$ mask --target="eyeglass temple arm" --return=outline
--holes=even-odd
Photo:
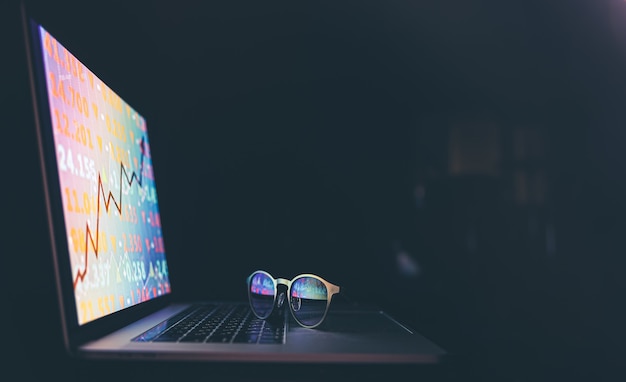
[[[329,292],[329,296],[333,296],[333,295],[338,293],[341,291],[341,287],[340,287],[329,282],[326,283],[329,285],[327,285]]]

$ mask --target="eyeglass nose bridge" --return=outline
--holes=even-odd
[[[277,285],[285,285],[288,289],[291,285],[291,280],[290,280],[283,278],[276,278],[275,280]]]

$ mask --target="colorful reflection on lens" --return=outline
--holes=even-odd
[[[274,295],[275,293],[274,281],[270,277],[263,273],[257,273],[253,275],[250,285],[250,291],[255,294],[262,295]]]
[[[294,281],[291,286],[291,296],[306,299],[323,300],[327,300],[327,289],[325,285],[319,280],[315,278],[309,277],[301,277]]]

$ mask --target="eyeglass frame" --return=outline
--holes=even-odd
[[[290,311],[292,316],[300,326],[311,329],[321,325],[324,321],[327,315],[332,298],[336,294],[340,293],[341,287],[329,282],[318,275],[307,273],[298,275],[292,278],[291,280],[283,278],[276,278],[264,270],[256,270],[249,275],[246,280],[248,299],[249,304],[251,305],[251,284],[252,278],[256,273],[261,273],[269,277],[272,281],[274,285],[272,308],[269,312],[266,317],[262,317],[257,314],[254,308],[251,307],[251,311],[257,318],[265,320],[269,318],[274,312],[276,308],[276,300],[279,296],[278,289],[278,285],[283,285],[287,287],[287,291],[286,292]],[[319,322],[313,325],[306,325],[299,321],[294,313],[291,298],[291,285],[298,279],[304,277],[313,278],[323,283],[327,291],[326,307],[323,315]],[[279,307],[281,309],[283,301]]]

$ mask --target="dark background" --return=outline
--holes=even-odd
[[[198,297],[244,298],[243,279],[257,267],[283,278],[310,271],[345,287],[355,301],[381,306],[459,357],[444,375],[460,380],[534,381],[539,380],[623,381],[624,302],[626,126],[625,104],[626,2],[615,0],[583,1],[462,1],[213,2],[182,0],[175,1],[29,2],[45,16],[44,27],[148,120],[166,242],[179,292]],[[1,310],[8,359],[2,359],[2,369],[30,379],[55,376],[79,379],[108,375],[122,378],[169,376],[180,369],[223,380],[229,366],[213,371],[206,365],[85,363],[67,358],[63,353],[51,264],[18,1],[2,3],[1,109],[4,221],[1,249],[2,289],[8,297]],[[333,378],[335,370],[304,374],[286,367],[280,372],[265,370],[260,379]],[[364,367],[344,372],[349,376],[384,378]],[[17,337],[46,340],[32,349],[17,343]]]

